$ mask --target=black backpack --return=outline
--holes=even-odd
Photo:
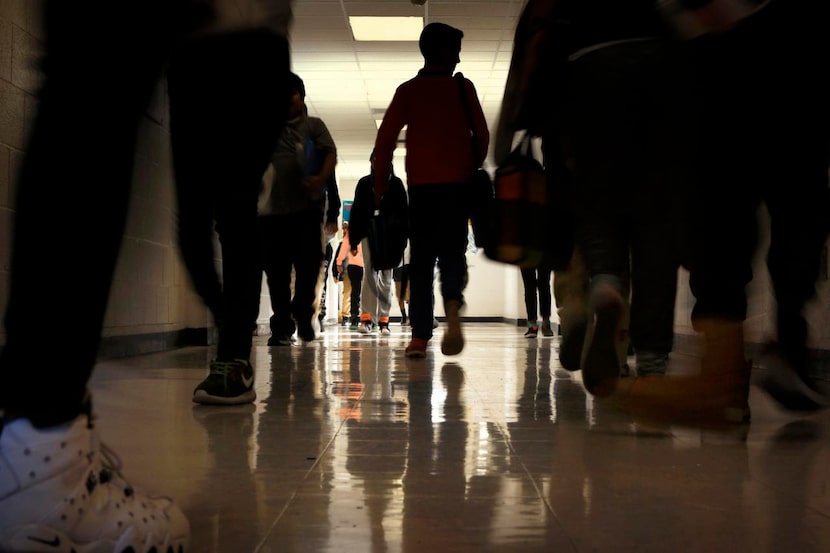
[[[369,223],[368,238],[370,249],[372,268],[376,270],[384,270],[393,269],[401,264],[409,236],[409,215],[407,195],[402,180],[393,175],[389,182],[389,187],[381,200],[380,207],[377,213],[373,214]]]

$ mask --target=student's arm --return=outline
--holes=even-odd
[[[313,141],[316,149],[322,157],[320,165],[320,170],[314,175],[310,175],[305,178],[304,184],[312,197],[317,197],[322,194],[323,188],[334,172],[337,160],[336,147],[333,139],[325,124],[321,119],[311,116],[308,120],[308,130]]]
[[[332,223],[336,226],[330,233],[331,234],[336,233],[337,229],[336,227],[340,214],[342,203],[339,191],[339,187],[337,183],[335,173],[334,171],[326,181],[326,189],[328,201],[327,214],[327,224]]]

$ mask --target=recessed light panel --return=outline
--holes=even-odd
[[[388,17],[368,16],[350,16],[349,20],[354,38],[358,41],[417,41],[423,28],[423,17],[406,17],[392,16]]]

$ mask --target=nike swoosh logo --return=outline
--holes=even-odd
[[[243,383],[246,388],[251,387],[254,381],[254,375],[253,370],[248,378],[244,373],[244,371],[241,375],[241,379]]]
[[[52,547],[56,548],[60,546],[61,542],[59,537],[55,536],[51,541],[32,536],[26,536],[29,540],[34,542],[43,544]]]

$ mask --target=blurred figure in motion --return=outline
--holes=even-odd
[[[752,278],[752,259],[757,246],[757,208],[764,202],[771,220],[771,242],[767,260],[775,294],[777,338],[768,348],[762,387],[788,409],[813,410],[829,404],[809,380],[808,332],[803,310],[814,295],[820,256],[830,228],[828,189],[828,85],[822,75],[830,54],[826,2],[668,0],[661,2],[561,2],[530,0],[527,5],[522,47],[549,61],[544,70],[562,78],[570,94],[559,105],[568,105],[568,119],[549,132],[562,134],[581,193],[592,192],[581,200],[578,242],[591,277],[588,299],[588,336],[582,358],[583,380],[588,391],[637,415],[699,425],[744,424],[751,418],[748,404],[750,364],[745,353],[743,326],[747,309],[746,286]],[[626,235],[638,238],[632,244],[631,336],[637,355],[643,352],[642,320],[651,322],[649,348],[662,356],[671,346],[669,297],[674,295],[677,262],[688,266],[695,303],[691,322],[703,339],[700,373],[690,376],[649,375],[621,383],[615,352],[625,308],[619,278],[624,251],[618,244]],[[551,100],[560,98],[538,78],[538,68],[531,63],[516,82]],[[620,205],[631,205],[640,223],[617,235],[602,232],[621,220]],[[638,305],[651,296],[652,310],[638,314]],[[498,133],[496,152],[504,151],[505,133]],[[689,212],[672,211],[681,202],[691,205]],[[625,180],[610,168],[627,168]],[[671,248],[680,246],[681,258],[672,257]],[[619,187],[624,182],[635,182],[635,188]]]
[[[809,332],[804,312],[815,295],[822,254],[830,229],[830,192],[827,173],[830,168],[830,86],[824,74],[830,60],[830,35],[824,26],[830,16],[830,4],[823,2],[773,0],[765,2],[744,2],[743,19],[718,11],[716,1],[676,16],[682,23],[695,15],[710,25],[709,32],[691,38],[697,57],[703,101],[703,147],[699,167],[693,249],[689,283],[697,301],[692,315],[693,327],[705,336],[707,349],[703,369],[712,379],[732,388],[733,403],[743,399],[747,368],[743,347],[743,326],[747,313],[746,287],[752,278],[752,261],[758,249],[758,209],[763,203],[770,219],[770,244],[765,256],[775,300],[774,325],[777,335],[766,347],[759,384],[786,408],[797,411],[809,411],[830,405],[810,377]],[[679,29],[690,32],[685,24]]]
[[[573,316],[563,322],[563,363],[568,369],[582,368],[586,390],[602,396],[612,392],[625,364],[626,323],[630,315],[630,333],[641,374],[665,374],[673,340],[674,311],[679,255],[676,211],[678,192],[689,188],[688,176],[690,167],[689,112],[685,105],[692,88],[690,65],[651,1],[575,1],[529,0],[517,26],[514,51],[496,141],[497,161],[508,151],[515,132],[524,129],[543,136],[547,170],[549,153],[559,151],[573,178],[573,211],[576,246],[589,278],[583,309],[569,309]]]
[[[746,355],[743,323],[747,315],[747,285],[752,279],[752,261],[758,246],[758,208],[764,203],[770,222],[770,243],[766,258],[776,303],[774,324],[778,337],[766,347],[759,384],[784,407],[796,411],[811,411],[830,405],[810,380],[809,334],[804,310],[815,294],[821,256],[830,228],[830,191],[828,187],[830,144],[830,89],[823,74],[830,57],[830,37],[824,28],[830,9],[826,3],[770,1],[734,3],[743,9],[722,11],[722,2],[677,2],[668,17],[694,55],[702,137],[697,155],[689,254],[690,286],[696,300],[692,313],[692,326],[704,338],[700,374],[662,379],[640,378],[617,389],[611,399],[635,415],[696,424],[735,425],[749,422],[751,414],[748,402],[751,364]]]
[[[285,114],[285,82],[290,67],[288,37],[292,14],[289,0],[227,2],[221,1],[149,0],[121,2],[115,10],[108,2],[70,3],[49,0],[43,3],[44,44],[39,102],[18,180],[8,307],[5,316],[6,342],[0,360],[0,410],[3,414],[0,447],[0,551],[84,550],[188,551],[190,539],[189,522],[170,498],[148,496],[123,479],[116,455],[101,444],[96,432],[88,383],[95,361],[126,219],[138,130],[148,104],[168,62],[171,136],[178,201],[182,255],[195,287],[215,316],[220,333],[217,355],[207,380],[195,391],[229,402],[253,401],[253,373],[248,360],[259,301],[260,275],[256,253],[256,195]],[[72,321],[51,337],[48,349],[31,326],[31,314],[56,310]],[[213,239],[214,221],[222,244],[223,276],[221,284],[214,266]],[[77,139],[80,128],[94,138],[94,159],[90,158],[90,142]],[[55,287],[56,268],[60,268],[60,294],[43,293]],[[56,246],[69,231],[74,247]],[[112,62],[101,66],[102,48]]]

